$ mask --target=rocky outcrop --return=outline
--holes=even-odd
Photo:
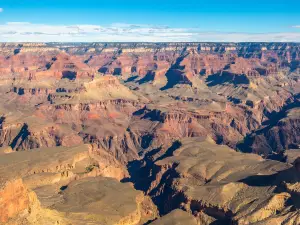
[[[97,177],[99,178],[87,178],[72,182],[68,185],[67,189],[62,192],[64,201],[58,203],[53,206],[54,210],[62,212],[68,222],[72,224],[87,224],[85,223],[120,225],[124,224],[133,225],[139,224],[155,218],[157,214],[156,208],[148,197],[143,196],[141,192],[135,190],[128,184],[123,184],[118,182],[113,179]],[[74,198],[74,194],[78,195]]]
[[[70,148],[43,148],[36,150],[12,153],[1,156],[0,164],[1,182],[0,196],[1,201],[0,214],[1,223],[8,224],[43,224],[47,220],[52,224],[56,224],[56,220],[64,224],[78,224],[78,219],[83,224],[90,222],[97,224],[138,224],[142,221],[146,222],[153,219],[157,216],[156,208],[149,197],[145,197],[141,192],[135,190],[128,184],[122,184],[115,179],[122,179],[127,175],[124,167],[112,157],[104,153],[95,152],[92,147],[87,145]],[[83,208],[81,210],[73,208],[74,211],[67,212],[66,210],[72,209],[71,205],[76,205]],[[92,196],[93,201],[90,201],[87,195]],[[115,177],[115,178],[103,178],[105,177]],[[13,169],[8,169],[8,167],[13,167]],[[65,202],[60,201],[65,198]],[[111,213],[110,217],[107,212]],[[118,206],[114,203],[118,202]],[[103,207],[107,207],[104,211]]]
[[[198,224],[196,219],[191,215],[184,211],[178,209],[174,210],[168,214],[149,224],[154,225],[176,225],[185,224],[196,225]]]
[[[280,160],[284,160],[284,152],[289,149],[297,149],[299,146],[299,109],[300,108],[296,107],[289,110],[285,111],[284,110],[274,116],[272,121],[270,121],[270,124],[255,132],[246,137],[243,143],[240,144],[240,148],[244,151],[252,151],[258,154],[271,157],[273,153],[277,153],[273,156]]]
[[[204,224],[299,224],[299,178],[298,174],[299,140],[299,44],[293,43],[75,43],[1,43],[0,49],[0,223],[12,225],[47,224],[137,224],[171,224],[175,223]],[[262,158],[273,159],[288,163],[280,163]],[[158,219],[156,205],[162,217]]]
[[[1,204],[0,211],[0,222],[3,223],[7,222],[9,218],[12,218],[17,215],[21,213],[29,207],[29,196],[27,188],[24,185],[21,179],[20,177],[20,179],[12,180],[5,183],[2,187],[0,193],[0,206]]]
[[[200,220],[205,221],[206,215],[223,224],[235,223],[238,224],[270,224],[275,221],[280,221],[284,224],[299,220],[299,210],[290,208],[289,204],[294,201],[297,201],[297,197],[293,197],[287,190],[277,191],[283,181],[289,181],[289,177],[296,175],[291,166],[273,161],[264,161],[259,156],[251,155],[246,155],[237,152],[224,146],[219,146],[208,140],[204,141],[200,139],[183,139],[181,147],[175,150],[171,156],[155,162],[156,169],[154,166],[152,170],[156,174],[149,187],[148,193],[153,197],[165,214],[175,208],[181,208],[189,212]]]

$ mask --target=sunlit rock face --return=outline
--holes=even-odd
[[[97,224],[102,225],[187,224],[256,224],[299,224],[299,200],[300,93],[300,45],[289,43],[71,43],[2,43],[0,50],[0,224],[19,225]]]

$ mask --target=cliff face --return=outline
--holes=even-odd
[[[297,173],[299,138],[300,45],[289,43],[66,43],[1,43],[0,51],[0,222],[6,224],[140,224],[171,224],[175,221],[187,221],[198,224],[287,224],[299,224],[298,196],[299,180]],[[163,217],[156,221],[157,215],[156,206]],[[289,164],[266,160],[262,158],[275,159]],[[129,181],[134,184],[123,184]],[[105,208],[105,213],[99,209]],[[254,153],[259,155],[243,154]]]
[[[43,224],[47,221],[54,225],[56,220],[64,224],[78,224],[76,221],[81,221],[79,224],[84,224],[91,222],[97,222],[97,224],[137,224],[142,221],[153,219],[157,216],[156,208],[149,197],[145,197],[142,192],[136,191],[128,184],[122,184],[115,179],[123,179],[126,175],[126,169],[112,157],[104,153],[94,152],[91,145],[81,145],[80,146],[69,148],[64,147],[35,149],[30,152],[13,153],[2,155],[0,161],[1,185],[0,194],[1,200],[0,215],[1,223],[8,224]],[[80,208],[75,209],[73,205],[77,205]],[[119,206],[114,205],[117,201]]]
[[[11,218],[17,215],[29,207],[29,200],[28,191],[26,187],[24,185],[21,179],[17,179],[17,180],[6,183],[4,187],[1,191],[0,193],[1,205],[0,212],[1,216],[0,218],[0,222],[3,223],[7,222],[9,218]]]
[[[138,153],[143,149],[141,141],[145,135],[151,136],[155,147],[161,146],[164,139],[167,143],[177,138],[209,135],[216,141],[235,148],[247,135],[263,127],[263,123],[268,123],[274,113],[279,113],[296,101],[300,86],[299,81],[299,44],[272,43],[268,44],[254,43],[221,44],[217,43],[163,43],[151,44],[142,43],[72,44],[56,44],[51,43],[33,44],[1,44],[2,52],[0,63],[1,79],[1,92],[6,93],[3,97],[3,107],[9,109],[13,112],[19,107],[17,115],[3,113],[2,126],[0,132],[1,146],[11,145],[16,151],[39,147],[49,147],[57,145],[70,146],[84,142],[89,143],[112,152],[116,156],[124,162],[138,158]],[[254,140],[253,148],[247,151],[268,154],[299,142],[287,137],[283,143],[276,134],[271,134],[273,144],[258,151]],[[151,111],[160,113],[162,117],[158,122],[135,114],[146,106]],[[137,127],[132,121],[141,120],[140,124],[151,124],[151,132],[145,132],[143,127]],[[31,114],[35,116],[28,122],[20,119]],[[98,125],[102,126],[103,131],[99,131]],[[285,132],[291,133],[286,126]],[[126,151],[131,152],[127,158]],[[131,127],[136,130],[130,133]],[[37,120],[41,126],[36,125]],[[260,140],[259,136],[255,139]]]
[[[299,208],[289,209],[289,204],[297,204],[297,196],[289,189],[281,185],[288,182],[292,186],[299,185],[299,175],[295,167],[274,161],[265,161],[258,156],[247,154],[238,153],[227,147],[217,145],[210,140],[196,139],[186,138],[181,141],[181,146],[173,150],[172,155],[163,157],[155,161],[154,165],[148,168],[152,171],[151,183],[147,191],[162,211],[160,213],[167,213],[174,209],[179,208],[183,209],[193,215],[199,221],[203,221],[199,224],[212,224],[216,223],[225,224],[271,224],[275,222],[281,224],[288,224],[299,223]]]
[[[296,100],[290,109],[285,109],[279,112],[280,113],[275,113],[271,120],[267,123],[259,130],[247,135],[243,143],[239,144],[240,149],[250,152],[249,151],[266,156],[277,158],[277,160],[285,160],[284,152],[289,149],[297,149],[299,146],[299,101],[297,98]]]

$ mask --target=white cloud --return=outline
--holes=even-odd
[[[30,25],[30,23],[28,22],[9,22],[5,24],[9,25]]]
[[[4,9],[2,8],[0,8],[0,13],[4,11]]]
[[[165,26],[161,26],[137,24],[127,24],[117,23],[109,26],[89,25],[56,25],[34,24],[26,22],[11,22],[0,25],[0,41],[5,42],[60,42],[95,42],[99,41],[108,42],[134,42],[138,41],[151,42],[174,42],[178,41],[195,42],[200,41],[227,42],[258,41],[283,42],[287,41],[300,42],[300,32],[280,33],[246,33],[212,32],[204,32],[194,28],[172,28]]]
[[[295,25],[293,26],[291,27],[293,28],[300,28],[300,25]]]

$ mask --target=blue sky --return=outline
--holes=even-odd
[[[91,0],[84,1],[74,0],[0,0],[0,7],[2,11],[0,15],[0,41],[111,41],[240,41],[300,41],[300,1],[292,0],[253,0],[245,1],[229,0],[225,1],[219,0],[190,0],[186,1],[166,0],[153,0],[149,1],[133,0],[115,0],[111,1]]]

